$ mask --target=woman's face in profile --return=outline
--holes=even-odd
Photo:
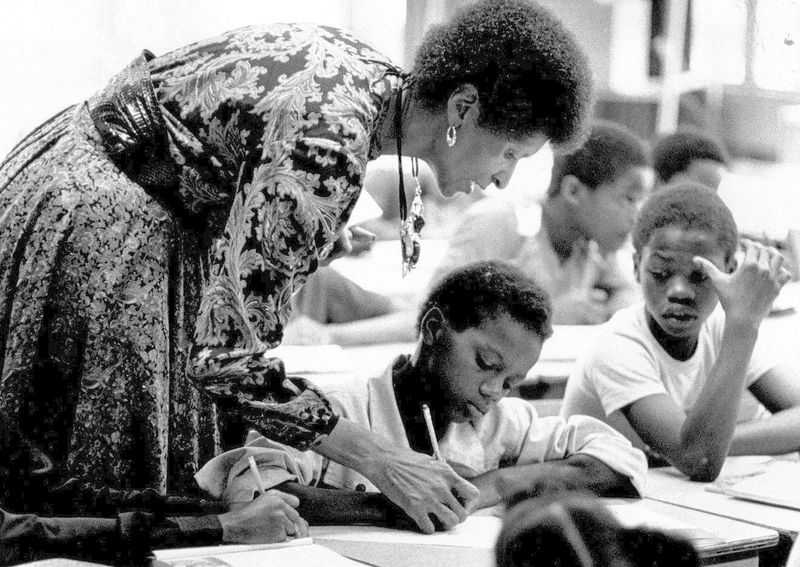
[[[520,159],[532,156],[541,149],[547,140],[544,135],[538,134],[525,138],[512,140],[478,125],[479,105],[476,104],[469,108],[456,132],[456,142],[452,147],[447,144],[444,130],[436,146],[436,150],[428,162],[435,174],[441,194],[447,198],[460,193],[469,193],[474,189],[484,189],[493,183],[498,189],[503,189],[509,182]]]

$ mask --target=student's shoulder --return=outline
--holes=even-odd
[[[479,424],[478,429],[479,434],[482,438],[495,440],[519,437],[519,432],[527,430],[537,418],[537,414],[532,404],[527,400],[516,397],[507,397],[500,400],[484,415]]]
[[[652,337],[648,331],[643,304],[638,303],[621,309],[614,314],[609,321],[601,325],[592,343],[586,347],[582,357],[579,357],[583,367],[601,364],[615,364],[619,361],[628,359],[633,356],[652,355],[654,349]]]

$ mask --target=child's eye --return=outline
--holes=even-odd
[[[488,363],[479,353],[476,357],[476,363],[481,370],[486,371],[500,372],[503,368],[502,365],[498,364]]]
[[[693,271],[690,277],[690,282],[697,284],[705,282],[708,278],[704,271]]]
[[[476,363],[478,367],[482,370],[487,371],[491,369],[492,369],[492,365],[486,362],[480,354],[479,354],[477,355],[476,356]]]
[[[663,281],[667,279],[668,275],[666,272],[660,271],[652,271],[651,269],[650,274],[653,278],[654,279],[658,281]]]
[[[516,161],[516,155],[512,150],[508,150],[505,155],[506,159],[510,161]]]

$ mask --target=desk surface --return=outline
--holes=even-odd
[[[327,546],[348,557],[381,567],[416,566],[420,565],[487,567],[493,566],[493,547],[501,526],[501,519],[481,510],[453,531],[427,536],[412,532],[364,526],[332,526],[312,527],[311,534],[317,543]],[[605,501],[624,525],[656,528],[689,538],[699,551],[704,563],[740,565],[758,565],[758,552],[776,546],[779,534],[773,530],[649,499],[637,500],[610,499]]]
[[[743,500],[709,490],[710,483],[692,482],[672,467],[651,469],[648,474],[646,498],[679,506],[686,509],[704,512],[780,531],[795,536],[800,532],[800,510],[779,507]],[[729,457],[723,470],[723,475],[734,466],[741,465],[748,457]]]
[[[700,533],[683,534],[691,539],[704,561],[722,559],[726,556],[737,555],[755,554],[778,544],[778,533],[773,529],[757,526],[744,522],[647,498],[641,501],[645,510],[700,528]]]
[[[340,347],[330,346],[290,346],[291,356],[283,359],[290,374],[306,375],[313,381],[324,381],[347,375],[370,377],[379,375],[397,355],[414,353],[415,345],[412,341],[371,345],[343,347],[341,351],[333,352]],[[571,372],[574,364],[581,351],[593,342],[599,331],[600,326],[583,326],[555,325],[553,336],[545,342],[539,359],[526,378],[528,383],[543,382],[549,384],[563,384]],[[759,340],[768,345],[767,349],[778,359],[785,361],[800,369],[800,349],[796,348],[795,342],[800,330],[800,315],[796,312],[768,317],[761,327]],[[306,364],[313,358],[315,370],[311,371],[305,367],[295,367],[295,363]],[[330,371],[320,371],[320,367],[330,368]]]

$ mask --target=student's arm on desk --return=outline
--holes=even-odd
[[[730,455],[761,454],[781,454],[800,450],[800,385],[796,371],[787,366],[780,365],[773,368],[751,385],[750,390],[755,396],[773,415],[765,419],[751,421],[737,425],[730,451]]]
[[[755,345],[759,327],[788,275],[781,266],[782,258],[778,253],[745,242],[745,256],[733,273],[723,273],[706,259],[696,257],[695,262],[702,268],[718,296],[726,315],[719,354],[693,407],[686,414],[667,394],[657,394],[645,397],[623,408],[623,413],[642,440],[669,460],[675,467],[694,480],[710,482],[718,476],[732,443],[738,411],[745,386],[746,371]]]
[[[591,417],[578,415],[564,419],[558,416],[538,417],[531,405],[508,399],[501,409],[505,417],[500,423],[523,425],[523,436],[515,440],[514,435],[506,433],[518,429],[513,426],[486,427],[481,434],[509,439],[517,452],[515,464],[487,472],[469,480],[481,491],[477,507],[492,506],[511,493],[523,490],[533,494],[558,489],[584,489],[603,496],[637,496],[643,489],[647,463],[641,451],[633,448],[628,440],[604,423]]]
[[[598,459],[587,455],[575,455],[559,461],[510,466],[488,472],[469,480],[481,492],[476,508],[483,508],[496,505],[506,497],[519,492],[524,492],[533,497],[547,494],[553,491],[584,489],[599,496],[620,497],[639,497],[638,491],[633,487],[630,478],[616,471]]]
[[[668,395],[664,393],[645,396],[620,410],[633,429],[646,444],[662,455],[674,466],[693,480],[711,482],[718,476],[728,452],[733,435],[744,386],[746,368],[755,343],[756,331],[751,324],[741,325],[730,318],[726,321],[719,357],[713,366],[694,406],[687,413]]]

